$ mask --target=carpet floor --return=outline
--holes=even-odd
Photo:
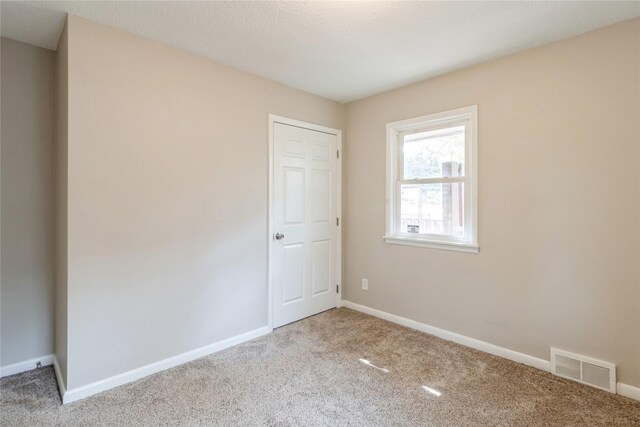
[[[271,334],[68,405],[61,405],[52,368],[48,367],[3,378],[0,382],[0,425],[5,426],[63,425],[68,426],[141,425],[194,426],[201,425],[302,426],[306,425],[401,426],[458,426],[479,425],[502,426],[584,426],[597,425],[640,426],[640,402],[581,385],[526,366],[503,359],[347,309],[328,311],[278,329]]]

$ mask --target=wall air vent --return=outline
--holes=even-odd
[[[551,348],[551,354],[552,372],[556,375],[614,393],[616,392],[616,368],[614,364],[607,362],[598,360],[585,356],[553,348]]]

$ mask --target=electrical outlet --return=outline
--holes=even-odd
[[[364,278],[362,280],[362,289],[364,290],[368,290],[368,279]]]

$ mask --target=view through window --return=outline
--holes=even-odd
[[[402,146],[403,177],[400,187],[400,224],[399,231],[403,233],[432,234],[464,236],[464,177],[465,141],[465,126],[455,126],[441,129],[404,135]]]

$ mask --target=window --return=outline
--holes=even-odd
[[[402,244],[477,253],[479,249],[477,242],[477,178],[476,156],[477,106],[450,111],[387,124],[387,227],[385,239],[387,243]]]

